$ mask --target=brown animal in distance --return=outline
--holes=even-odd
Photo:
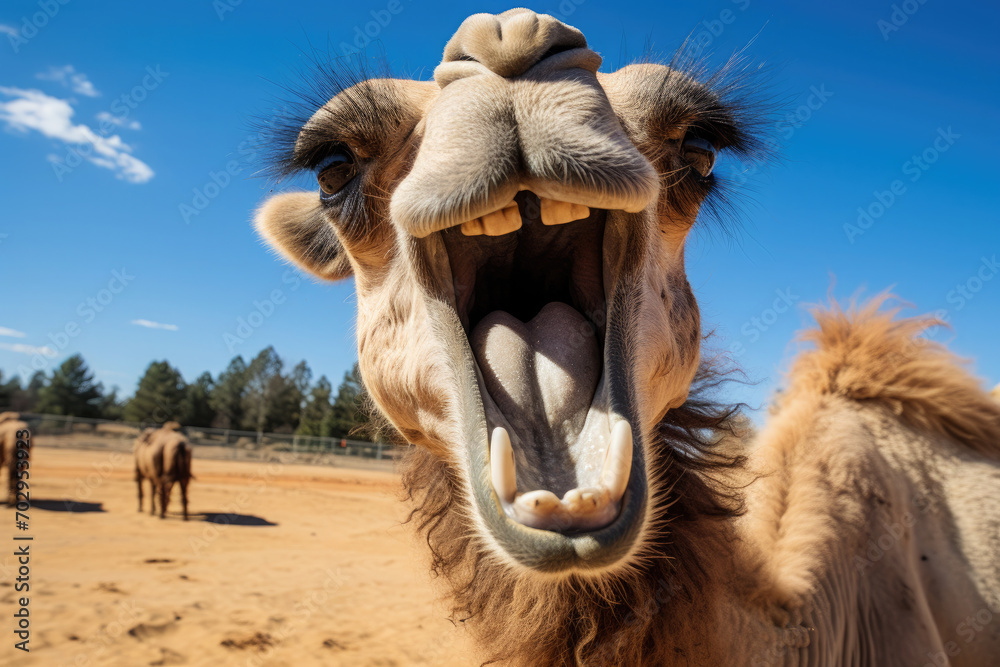
[[[17,484],[17,432],[28,428],[28,424],[20,419],[19,412],[5,412],[0,414],[0,475],[6,463],[8,470],[8,504],[12,505],[16,504]]]
[[[191,473],[191,463],[192,455],[191,446],[185,435],[180,432],[181,425],[176,422],[167,422],[159,429],[147,428],[137,439],[134,446],[135,472],[138,494],[138,511],[142,512],[143,490],[143,480],[150,480],[150,515],[155,514],[156,500],[159,496],[160,510],[160,518],[164,518],[174,484],[178,483],[180,487],[184,521],[188,520],[188,484],[193,477]]]

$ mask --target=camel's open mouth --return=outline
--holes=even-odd
[[[514,524],[569,535],[590,533],[609,527],[619,516],[632,469],[632,430],[628,422],[611,409],[604,352],[608,330],[604,251],[607,211],[542,199],[522,190],[513,203],[495,213],[441,232],[452,269],[456,308],[475,360],[482,407],[489,434],[489,480],[504,513]]]

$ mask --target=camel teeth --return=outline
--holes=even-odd
[[[503,427],[498,427],[493,430],[490,448],[490,470],[493,487],[499,498],[504,502],[509,504],[515,500],[516,490],[516,477],[514,456],[512,447],[508,433]]]
[[[628,484],[633,454],[633,436],[631,427],[627,421],[621,420],[615,424],[612,430],[610,443],[601,475],[601,486],[609,491],[611,502],[618,502],[623,496]]]
[[[560,499],[553,492],[546,490],[538,490],[518,495],[514,503],[515,509],[537,517],[543,517],[547,515],[555,513],[561,506]]]
[[[488,214],[482,217],[484,231],[487,236],[499,236],[517,231],[522,225],[522,219],[516,202],[512,201],[502,209]]]
[[[484,234],[483,222],[481,218],[476,218],[462,223],[461,228],[462,233],[467,236],[475,236]]]
[[[462,223],[461,230],[464,235],[471,236],[485,235],[490,236],[500,236],[517,231],[522,225],[522,219],[516,202],[512,200],[502,208],[474,219]]]
[[[603,488],[598,488],[590,487],[588,488],[577,488],[567,491],[562,500],[563,506],[567,508],[571,514],[577,515],[591,513],[601,509],[610,502],[610,495],[607,489]]]
[[[584,205],[542,198],[541,200],[541,219],[544,225],[557,225],[564,224],[589,217],[590,213],[590,208]]]
[[[521,493],[517,492],[513,449],[508,431],[501,427],[493,428],[490,445],[490,474],[493,488],[500,499],[505,513],[516,522],[535,529],[562,531],[573,530],[597,530],[611,524],[618,515],[623,497],[629,481],[633,455],[633,433],[628,421],[619,420],[611,430],[609,444],[598,485],[593,487],[580,487],[567,490],[561,499],[551,491],[542,489]]]

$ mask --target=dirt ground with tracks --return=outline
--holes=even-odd
[[[390,471],[197,459],[190,491],[191,520],[182,521],[177,488],[165,520],[138,513],[131,454],[109,451],[88,451],[35,446],[31,470],[30,553],[30,654],[14,649],[15,580],[18,574],[12,547],[0,560],[0,611],[7,628],[1,627],[0,664],[50,666],[157,665],[242,665],[445,666],[474,664],[463,631],[448,620],[447,608],[430,577],[423,551],[403,521],[406,506],[399,501],[399,479]],[[4,508],[9,517],[0,539],[15,544],[14,511]]]

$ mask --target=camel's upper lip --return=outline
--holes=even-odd
[[[524,221],[521,230],[497,237],[465,236],[458,228],[441,232],[452,266],[455,296],[449,317],[453,322],[466,400],[461,411],[471,488],[480,517],[492,535],[514,561],[541,571],[591,570],[609,567],[633,549],[644,522],[647,491],[641,440],[630,391],[626,310],[630,307],[620,294],[624,288],[613,280],[605,286],[606,263],[603,254],[606,221],[610,212],[596,209],[586,219],[555,227],[544,225],[531,207],[539,199],[528,193],[519,202]],[[518,322],[534,322],[546,317],[550,323],[589,323],[592,342],[584,345],[586,355],[597,353],[599,358],[581,361],[594,384],[575,387],[578,404],[566,405],[566,420],[547,404],[556,392],[529,392],[550,379],[545,372],[507,358],[528,352],[547,356],[539,362],[575,363],[577,349],[563,339],[546,348],[546,341],[521,341],[509,349],[483,340],[482,328],[496,325],[519,333]],[[549,514],[517,513],[509,496],[505,499],[491,479],[489,434],[498,426],[505,429],[513,443],[518,495],[545,492],[564,503]],[[601,467],[610,446],[612,429],[619,421],[629,423],[637,452],[625,473],[628,485],[590,514],[570,507],[573,499],[602,487]],[[501,354],[500,368],[483,356],[488,353]],[[548,315],[556,305],[569,315]],[[539,376],[524,382],[522,375],[536,372]],[[529,388],[528,396],[517,395],[524,386]]]

